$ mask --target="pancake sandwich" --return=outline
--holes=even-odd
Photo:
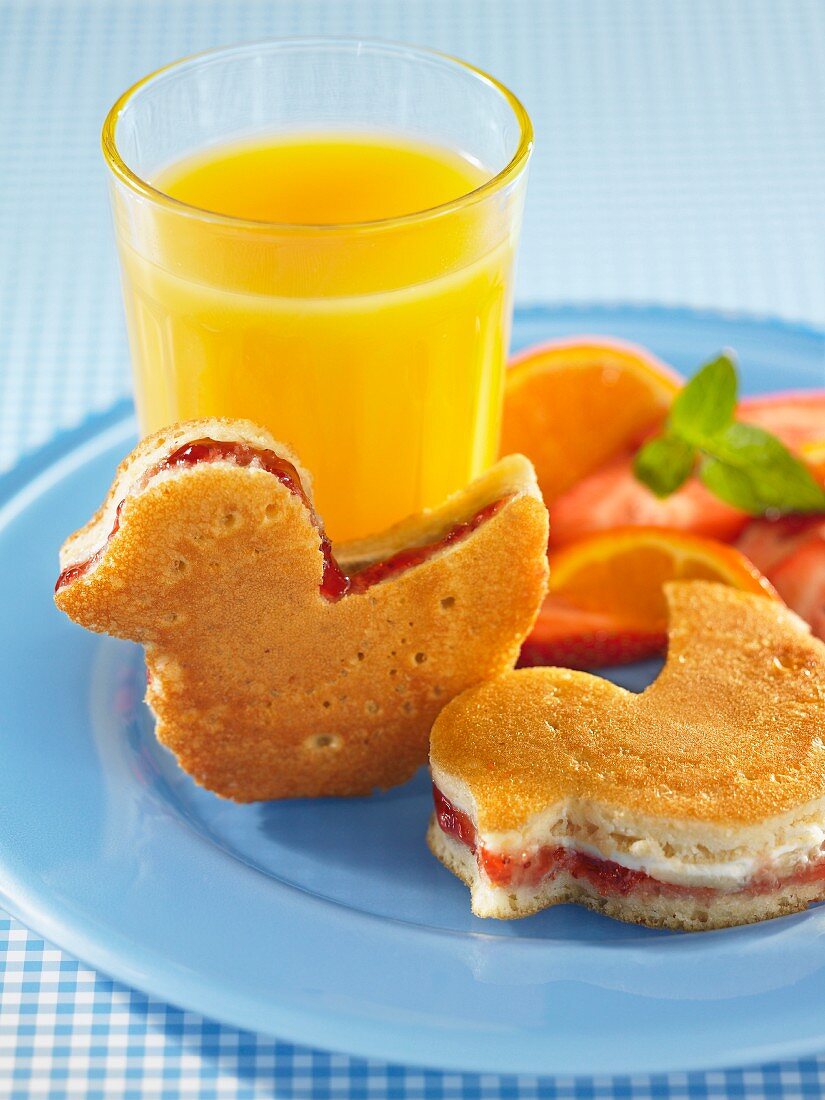
[[[158,739],[173,751],[182,767],[206,788],[237,801],[325,795],[358,795],[404,782],[426,758],[429,730],[440,708],[461,691],[512,667],[546,592],[547,514],[529,461],[510,455],[440,508],[405,521],[382,535],[332,549],[312,504],[310,476],[290,450],[250,422],[210,419],[184,423],[146,438],[120,466],[107,499],[92,520],[64,543],[55,598],[58,607],[83,627],[141,643],[146,648],[149,704],[156,717]]]
[[[810,635],[807,625],[777,601],[700,580],[667,585],[670,618],[668,658],[659,678],[639,695],[592,675],[556,668],[520,669],[473,688],[450,703],[437,718],[431,735],[431,764],[436,808],[427,837],[433,853],[469,886],[475,915],[502,918],[522,917],[554,904],[574,902],[619,919],[655,927],[695,930],[743,924],[798,911],[825,897],[825,644]]]

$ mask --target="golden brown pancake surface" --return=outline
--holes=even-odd
[[[511,671],[462,695],[442,711],[433,728],[430,750],[433,767],[465,785],[476,804],[478,829],[486,833],[520,829],[528,817],[570,798],[649,816],[739,826],[756,823],[825,796],[825,644],[811,637],[805,624],[779,603],[708,582],[680,582],[667,585],[670,610],[669,650],[665,669],[648,689],[638,696],[590,674],[552,668]]]
[[[146,648],[149,683],[147,699],[156,716],[158,738],[175,753],[182,767],[207,788],[239,801],[301,796],[362,794],[405,781],[425,759],[429,729],[443,704],[464,689],[512,667],[546,589],[547,516],[528,461],[513,455],[440,509],[378,537],[340,548],[340,560],[363,562],[431,541],[494,500],[505,499],[502,508],[459,542],[365,590],[330,603],[320,592],[324,564],[313,514],[289,488],[266,470],[219,460],[161,473],[141,485],[140,478],[157,458],[188,441],[208,436],[273,449],[293,462],[309,496],[308,477],[288,450],[249,423],[211,420],[186,423],[145,440],[121,466],[108,501],[88,525],[67,541],[60,561],[64,567],[106,544],[98,564],[57,591],[56,605],[85,627],[142,643]],[[105,543],[116,503],[124,498],[118,531]]]

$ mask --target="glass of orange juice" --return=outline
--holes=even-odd
[[[514,95],[496,80],[465,63],[427,50],[374,41],[317,38],[282,40],[215,50],[176,63],[140,81],[113,105],[103,129],[141,429],[146,433],[182,419],[214,415],[250,418],[293,447],[312,474],[316,504],[334,540],[359,538],[440,502],[489,466],[497,454],[504,365],[512,306],[513,266],[532,142],[530,118]]]

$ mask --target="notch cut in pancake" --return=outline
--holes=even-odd
[[[120,466],[107,499],[89,524],[65,542],[56,604],[82,626],[144,644],[150,681],[146,698],[156,716],[158,738],[175,753],[182,767],[207,788],[239,801],[303,796],[364,794],[405,781],[426,758],[428,731],[440,707],[461,690],[512,667],[546,590],[547,516],[528,460],[511,455],[445,505],[375,537],[332,550],[312,506],[311,480],[295,455],[260,428],[243,421],[205,420],[186,423],[148,437]]]
[[[670,616],[668,661],[657,680],[639,696],[589,674],[553,668],[511,671],[458,697],[439,715],[431,736],[431,764],[437,806],[427,837],[434,854],[470,886],[476,915],[517,918],[561,902],[576,902],[626,921],[685,930],[733,925],[796,911],[825,895],[825,644],[811,637],[806,624],[776,601],[696,580],[667,585]]]

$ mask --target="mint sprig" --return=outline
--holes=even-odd
[[[666,433],[649,441],[636,455],[634,470],[636,477],[646,485],[657,497],[664,498],[677,491],[692,474],[696,463],[696,450],[694,446],[675,434]]]
[[[819,486],[806,466],[773,435],[761,428],[734,420],[739,382],[732,353],[724,352],[700,369],[674,399],[663,432],[646,443],[635,456],[634,471],[635,477],[661,499],[671,495],[696,471],[703,484],[718,498],[750,514],[825,512],[825,490]]]

